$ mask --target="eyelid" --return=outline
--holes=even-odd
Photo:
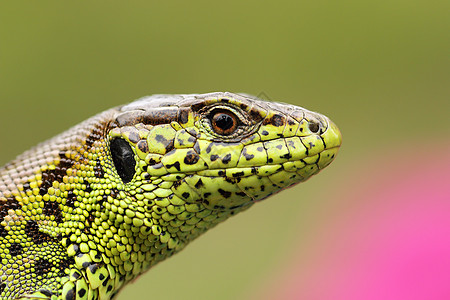
[[[210,116],[214,113],[215,110],[221,110],[229,112],[236,116],[238,122],[237,126],[245,125],[249,125],[251,124],[248,119],[249,118],[245,118],[245,117],[240,110],[240,109],[232,107],[231,105],[223,105],[219,104],[213,106],[207,111],[207,115]]]

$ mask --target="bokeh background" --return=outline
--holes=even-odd
[[[449,0],[308,1],[124,1],[62,2],[44,0],[31,2],[9,1],[0,3],[0,165],[4,164],[26,149],[105,109],[154,93],[192,93],[216,91],[245,92],[299,105],[326,114],[338,124],[344,136],[344,144],[336,160],[327,170],[305,183],[283,192],[220,225],[197,240],[179,254],[159,265],[127,287],[117,299],[449,299],[450,163],[450,75]]]

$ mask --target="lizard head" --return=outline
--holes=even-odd
[[[110,204],[112,210],[120,211],[119,205],[135,211],[134,220],[140,211],[141,219],[135,221],[137,225],[145,224],[153,228],[156,233],[166,232],[167,240],[173,239],[173,244],[180,240],[188,240],[228,217],[285,188],[306,180],[332,162],[341,144],[341,135],[334,123],[324,116],[293,105],[268,102],[249,96],[227,93],[211,93],[199,95],[157,95],[140,99],[121,108],[110,125],[111,129],[108,134],[110,179],[123,188],[125,198]],[[125,219],[131,219],[125,214]]]

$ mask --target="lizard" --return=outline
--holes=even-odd
[[[113,299],[126,284],[156,264],[183,249],[189,242],[216,225],[281,190],[306,180],[330,164],[337,154],[342,140],[340,131],[332,121],[323,115],[292,105],[262,100],[250,95],[225,92],[201,94],[158,95],[144,97],[128,104],[104,111],[24,153],[0,169],[0,299],[65,299]]]

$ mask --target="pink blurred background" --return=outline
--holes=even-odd
[[[395,151],[379,151],[379,156],[374,158],[366,157],[345,176],[335,183],[335,216],[330,209],[329,222],[319,228],[315,228],[307,240],[299,240],[297,246],[286,260],[285,268],[268,278],[268,288],[261,289],[254,298],[259,299],[450,299],[450,143],[435,146],[438,151],[413,151],[410,145],[404,145]],[[303,251],[306,243],[309,250]]]

